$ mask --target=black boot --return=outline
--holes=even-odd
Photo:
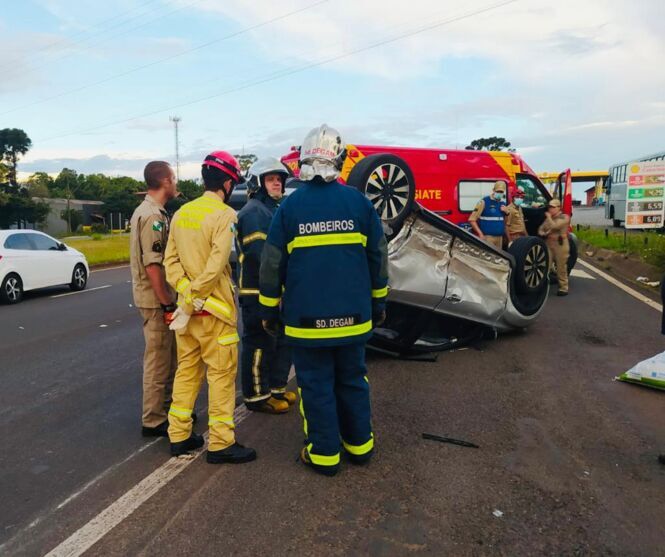
[[[225,449],[214,451],[207,450],[207,462],[213,464],[229,463],[234,464],[250,462],[256,459],[257,455],[255,450],[251,448],[247,448],[237,442]]]
[[[204,444],[204,440],[202,436],[192,433],[190,437],[186,440],[181,442],[171,443],[170,450],[172,456],[178,456],[190,453],[188,452],[194,450],[201,448]]]
[[[147,438],[148,437],[168,437],[168,429],[169,423],[166,421],[154,427],[150,427],[142,426],[142,436]]]

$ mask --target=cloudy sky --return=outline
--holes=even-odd
[[[180,115],[181,176],[197,177],[201,158],[212,149],[280,155],[299,142],[307,130],[325,121],[341,130],[348,142],[462,148],[474,138],[491,135],[506,136],[537,172],[565,169],[607,169],[610,164],[665,149],[665,2],[661,0],[620,1],[610,0],[465,0],[280,0],[109,0],[95,4],[82,0],[27,0],[4,3],[0,18],[0,127],[22,127],[33,140],[33,148],[19,166],[24,176],[35,171],[58,172],[64,165],[84,173],[98,172],[139,176],[146,161],[155,158],[174,159],[174,140],[169,115]]]

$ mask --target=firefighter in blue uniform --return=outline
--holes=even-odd
[[[469,218],[469,222],[472,228],[478,237],[499,249],[503,248],[503,240],[505,232],[505,216],[509,211],[505,203],[506,189],[506,183],[501,180],[495,182],[492,193],[482,199],[478,202]]]
[[[249,200],[239,213],[236,231],[236,247],[239,263],[239,300],[241,308],[243,329],[240,361],[243,393],[245,405],[249,410],[274,414],[286,413],[297,400],[295,393],[286,391],[291,360],[289,347],[284,343],[283,334],[276,338],[268,334],[262,327],[259,304],[259,270],[261,254],[273,216],[284,194],[286,179],[290,174],[285,166],[276,158],[269,157],[256,161],[248,170],[247,187]]]
[[[333,475],[338,471],[342,446],[351,463],[363,463],[369,460],[375,447],[371,424],[369,386],[366,376],[365,345],[374,327],[385,319],[385,300],[387,293],[387,244],[380,220],[372,204],[355,188],[343,185],[337,181],[344,158],[344,146],[338,131],[323,125],[309,132],[302,144],[300,156],[300,185],[281,205],[274,217],[262,255],[260,274],[260,302],[266,330],[274,334],[283,326],[287,341],[290,345],[301,397],[300,408],[303,415],[306,443],[299,457],[304,464],[325,475]]]

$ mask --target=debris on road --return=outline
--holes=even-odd
[[[648,277],[644,276],[637,276],[636,281],[651,287],[657,288],[656,287],[660,286],[660,281],[650,281]]]
[[[661,390],[665,390],[665,351],[646,360],[640,362],[632,368],[615,379],[621,381],[629,382]]]
[[[497,509],[495,509],[492,514],[496,517],[498,518],[502,517],[504,513],[501,511]]]
[[[102,324],[98,327],[101,328],[105,328],[109,326],[105,324],[104,324]]]
[[[438,435],[427,433],[422,433],[422,438],[427,440],[431,440],[458,445],[460,446],[472,448],[480,448],[479,445],[466,441]]]

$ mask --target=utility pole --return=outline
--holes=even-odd
[[[175,147],[176,169],[176,178],[179,183],[179,123],[182,119],[178,116],[170,116],[170,121],[174,123],[175,141]]]

